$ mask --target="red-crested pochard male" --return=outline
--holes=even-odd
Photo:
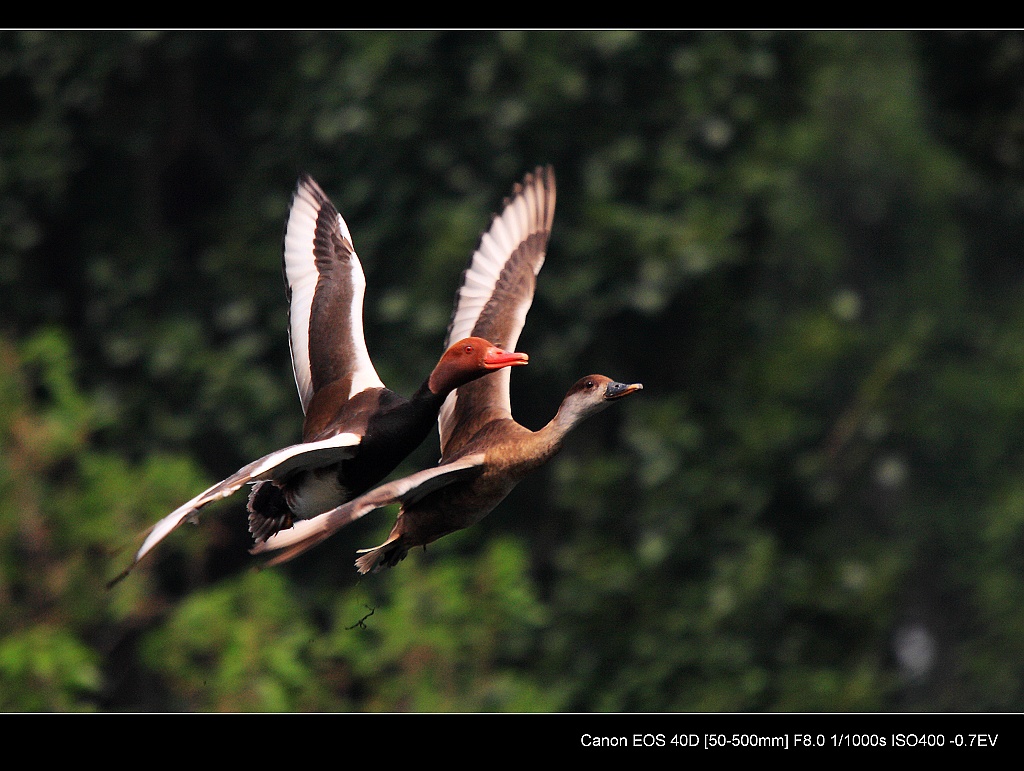
[[[559,451],[568,432],[583,419],[643,387],[640,383],[624,384],[596,374],[582,378],[570,388],[551,422],[535,432],[512,419],[509,391],[510,371],[464,384],[447,398],[438,418],[442,455],[439,465],[384,484],[331,511],[297,523],[254,547],[253,554],[277,552],[268,558],[268,566],[290,560],[371,511],[397,502],[402,504],[388,539],[378,547],[363,550],[355,565],[364,574],[397,564],[412,549],[474,524],[496,507],[524,477],[545,463]],[[482,336],[509,350],[514,350],[534,295],[535,279],[544,259],[555,207],[555,180],[552,168],[546,167],[529,174],[506,201],[502,214],[494,219],[466,269],[449,328],[448,340],[469,334]]]
[[[195,521],[202,506],[229,496],[248,483],[254,483],[248,499],[249,529],[257,544],[295,522],[321,514],[372,488],[418,447],[432,429],[447,396],[459,386],[503,369],[528,363],[527,354],[506,351],[476,334],[450,338],[437,365],[412,397],[407,399],[386,388],[374,368],[364,342],[362,317],[365,278],[346,223],[316,182],[303,174],[293,195],[283,243],[283,270],[289,307],[289,340],[294,376],[303,412],[302,442],[276,451],[249,464],[181,506],[150,528],[131,565],[110,583],[120,581],[155,546],[186,521]],[[510,231],[504,247],[513,253],[534,236],[525,226]]]

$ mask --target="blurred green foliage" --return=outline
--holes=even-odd
[[[90,32],[0,31],[0,598],[0,709],[8,711],[1022,711],[1024,700],[1024,308],[1019,299],[1024,276],[1024,36],[1016,32],[657,32],[611,31]],[[390,512],[355,525],[290,565],[257,572],[248,558],[242,496],[211,507],[198,527],[178,531],[146,566],[109,592],[103,584],[122,567],[140,531],[216,479],[299,436],[300,415],[288,358],[279,246],[296,173],[312,172],[347,218],[367,274],[366,336],[379,373],[392,388],[409,394],[437,360],[459,274],[491,212],[527,169],[552,162],[560,188],[554,236],[521,343],[532,363],[513,377],[514,412],[530,428],[544,425],[569,384],[590,371],[645,383],[644,394],[586,423],[550,467],[523,483],[487,520],[378,575],[357,580],[351,559],[390,527]],[[433,438],[400,468],[408,472],[437,460]]]

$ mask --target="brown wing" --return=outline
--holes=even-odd
[[[283,268],[289,307],[289,340],[296,383],[304,413],[314,393],[333,381],[343,381],[348,398],[368,387],[383,387],[366,350],[362,320],[365,280],[360,262],[353,248],[348,227],[326,195],[312,178],[304,174],[299,180],[291,204],[283,245]]]
[[[465,271],[458,291],[445,345],[471,335],[482,337],[509,351],[514,351],[534,296],[536,277],[543,264],[553,221],[556,195],[555,175],[551,166],[539,167],[515,187],[483,236]],[[449,457],[472,436],[481,425],[496,417],[511,417],[509,390],[510,368],[460,387],[449,396],[438,415],[442,457]]]

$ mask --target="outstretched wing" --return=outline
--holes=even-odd
[[[366,349],[363,328],[363,305],[365,278],[346,223],[317,183],[307,175],[301,175],[293,195],[283,242],[283,269],[289,308],[289,341],[296,384],[304,414],[314,393],[334,380],[346,380],[348,398],[366,388],[383,386]]]
[[[440,488],[479,473],[485,458],[484,453],[473,453],[450,463],[442,464],[384,484],[330,511],[310,519],[298,521],[289,529],[280,531],[265,541],[257,544],[251,551],[252,555],[273,551],[281,552],[266,562],[267,566],[279,564],[290,560],[323,541],[345,526],[375,510],[394,503],[401,503],[407,505]]]
[[[471,335],[481,337],[508,351],[514,351],[534,296],[536,277],[543,264],[553,221],[556,196],[555,174],[551,166],[537,168],[517,184],[484,234],[465,271],[458,291],[445,345]],[[439,414],[439,427],[443,457],[449,457],[486,422],[497,417],[511,417],[509,390],[510,368],[460,387],[447,398]]]
[[[324,440],[293,445],[271,453],[247,465],[229,477],[212,486],[175,510],[151,527],[130,565],[108,585],[113,585],[128,575],[135,566],[158,544],[186,521],[195,521],[201,508],[213,502],[229,496],[248,483],[273,479],[281,480],[297,469],[328,466],[353,456],[361,438],[358,434],[341,433]]]

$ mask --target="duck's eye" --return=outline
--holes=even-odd
[[[467,354],[471,354],[473,351],[473,346],[471,345],[466,345],[464,348],[464,352]]]
[[[586,389],[587,388],[593,388],[594,386],[594,381],[590,380],[587,380],[585,384]]]

